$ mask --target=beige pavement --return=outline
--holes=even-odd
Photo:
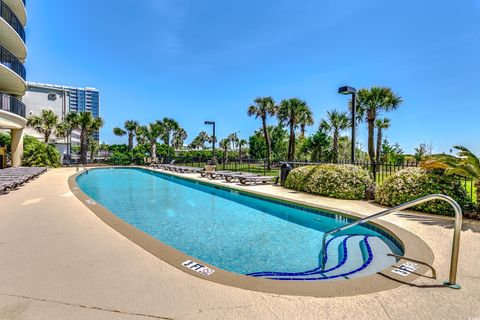
[[[452,233],[450,219],[412,213],[395,214],[384,219],[419,235],[432,249],[435,255],[434,265],[439,273],[439,280],[418,279],[415,286],[404,286],[388,291],[361,296],[334,298],[317,298],[273,295],[229,287],[193,277],[171,266],[148,253],[106,225],[75,197],[68,188],[67,179],[76,170],[63,168],[50,171],[21,189],[0,197],[0,319],[391,319],[480,319],[480,224],[476,222],[465,222],[462,236],[458,282],[464,287],[459,291],[438,286],[448,275]],[[270,186],[249,186],[264,193],[277,193],[295,199],[365,214],[381,211],[379,207],[360,201],[344,201],[306,195]]]

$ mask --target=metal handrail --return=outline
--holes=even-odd
[[[380,212],[362,219],[358,220],[346,225],[332,230],[325,233],[322,238],[322,271],[325,267],[326,253],[325,249],[326,245],[326,238],[333,234],[353,227],[381,217],[416,206],[429,201],[436,200],[441,200],[450,204],[453,208],[455,212],[455,221],[450,269],[449,280],[444,282],[444,285],[457,289],[461,288],[456,282],[457,271],[461,228],[462,224],[462,210],[458,203],[450,197],[442,194],[432,194],[400,205]]]

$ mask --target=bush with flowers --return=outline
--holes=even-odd
[[[384,181],[382,185],[377,187],[375,199],[377,203],[388,206],[394,206],[432,194],[444,194],[449,196],[456,200],[465,211],[469,211],[472,205],[465,190],[458,179],[450,175],[445,175],[444,172],[436,170],[435,171],[418,168],[407,168],[396,173]],[[434,200],[436,201],[430,201],[415,207],[416,210],[431,213],[446,215],[453,215],[454,212],[450,205],[442,201]]]
[[[374,184],[368,171],[358,166],[351,165],[321,164],[323,165],[305,166],[293,169],[288,176],[285,185],[287,188],[334,198],[352,200],[360,200],[369,199],[374,191]]]

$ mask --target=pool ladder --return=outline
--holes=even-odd
[[[322,271],[325,267],[326,255],[326,249],[325,251],[327,237],[336,233],[373,220],[387,215],[392,213],[397,212],[434,200],[440,200],[449,203],[453,208],[455,212],[455,219],[453,241],[450,267],[449,280],[443,282],[444,285],[454,289],[459,289],[462,287],[456,282],[458,263],[459,247],[462,222],[462,210],[458,203],[450,197],[442,194],[432,194],[397,206],[380,212],[327,232],[323,235],[322,242]]]

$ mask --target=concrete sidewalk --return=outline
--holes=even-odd
[[[317,298],[271,295],[224,286],[193,277],[165,263],[134,244],[103,223],[69,191],[67,179],[76,169],[64,168],[52,170],[18,190],[0,197],[0,319],[354,319],[480,319],[480,223],[466,221],[462,235],[458,281],[462,286],[461,290],[447,289],[439,284],[448,277],[452,232],[450,219],[428,215],[405,213],[390,216],[385,219],[419,235],[433,250],[439,279],[418,278],[415,286],[403,286],[393,290],[362,296],[335,298]],[[381,211],[379,207],[360,201],[344,201],[306,195],[275,187],[262,185],[249,187],[269,194],[280,194],[296,199],[366,214]]]

